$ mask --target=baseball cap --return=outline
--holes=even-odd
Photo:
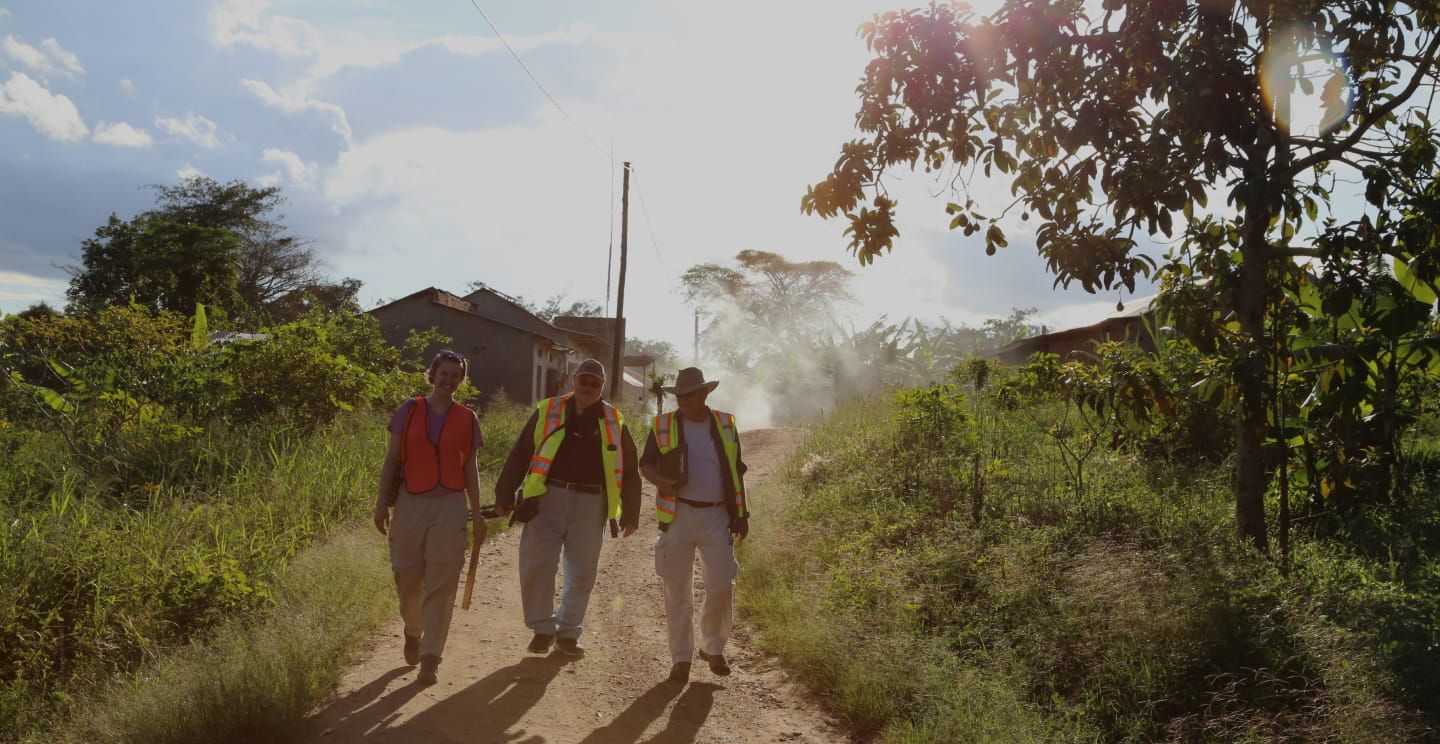
[[[576,376],[583,375],[591,375],[604,380],[606,377],[605,369],[602,363],[597,360],[590,358],[582,361],[577,368],[575,372]]]

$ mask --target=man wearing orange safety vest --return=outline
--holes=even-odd
[[[723,653],[732,628],[732,595],[738,567],[732,540],[748,535],[748,518],[743,481],[745,470],[734,415],[710,409],[705,402],[719,381],[706,381],[700,369],[690,367],[679,371],[675,385],[664,389],[677,397],[678,409],[656,417],[640,461],[642,474],[657,487],[656,515],[661,533],[655,546],[655,568],[661,579],[666,607],[669,644],[673,664],[669,679],[679,682],[688,680],[693,655],[696,651],[693,635],[693,566],[698,549],[706,595],[701,611],[699,656],[715,674],[723,676],[731,672]]]
[[[626,538],[634,534],[639,521],[640,491],[635,444],[618,409],[602,399],[606,371],[599,361],[587,358],[573,374],[573,393],[540,401],[511,450],[495,488],[497,515],[514,512],[513,520],[525,523],[520,541],[519,566],[524,620],[534,634],[527,650],[533,653],[546,653],[553,642],[562,654],[577,658],[585,654],[578,641],[596,576],[606,520],[618,520]],[[559,610],[554,607],[555,578],[563,550],[564,582]]]

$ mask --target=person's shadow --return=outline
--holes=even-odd
[[[377,699],[376,698],[393,680],[412,671],[414,667],[401,665],[378,678],[334,701],[310,719],[312,728],[318,728],[319,721],[334,721],[334,727],[324,732],[326,736],[340,735],[336,739],[351,739],[363,736],[378,727],[382,727],[396,715],[398,710],[419,692],[419,688],[413,684],[404,685]]]
[[[698,683],[690,685],[680,697],[672,711],[666,727],[649,740],[647,744],[687,744],[694,741],[712,709],[716,692],[726,688],[713,683]]]
[[[526,657],[517,663],[494,672],[460,692],[440,701],[397,726],[386,730],[386,738],[395,741],[440,741],[489,742],[512,741],[527,738],[523,730],[509,730],[532,708],[541,700],[549,683],[560,673],[569,659],[559,653],[544,657]]]
[[[666,680],[656,684],[607,725],[590,733],[580,744],[634,744],[639,741],[646,728],[663,714],[670,701],[680,695],[665,729],[647,741],[657,744],[693,742],[713,706],[715,692],[723,688],[715,684],[705,683],[692,684],[687,687],[679,683]]]

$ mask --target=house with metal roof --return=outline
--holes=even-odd
[[[447,345],[434,344],[423,352],[426,359],[442,348],[449,348],[467,357],[470,364],[470,382],[488,400],[502,390],[512,400],[526,405],[568,391],[570,371],[578,364],[577,350],[609,350],[611,342],[574,329],[561,329],[530,313],[514,298],[492,288],[482,286],[462,297],[432,286],[368,311],[380,322],[382,334],[391,343],[402,347],[411,332],[433,328],[453,340]]]
[[[1063,361],[1086,360],[1085,353],[1093,350],[1098,344],[1110,341],[1133,342],[1150,351],[1156,348],[1145,324],[1154,314],[1157,295],[1132,301],[1124,308],[1093,324],[1035,335],[1017,340],[988,354],[992,358],[1010,364],[1024,364],[1033,354],[1043,352],[1057,355]]]

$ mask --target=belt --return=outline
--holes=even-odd
[[[721,505],[724,502],[706,502],[694,501],[680,497],[676,497],[679,502],[695,508],[704,508]]]
[[[603,493],[604,489],[602,485],[584,484],[573,483],[549,477],[546,481],[547,485],[578,492],[599,494]]]

